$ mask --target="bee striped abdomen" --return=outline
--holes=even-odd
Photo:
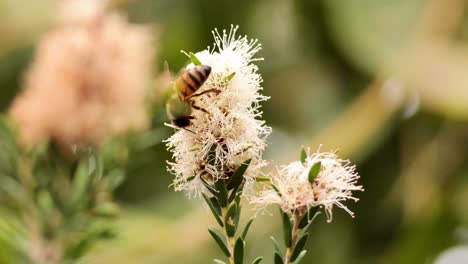
[[[176,81],[176,85],[179,90],[181,94],[185,98],[190,96],[194,93],[201,87],[208,78],[208,77],[211,72],[211,67],[207,65],[198,65],[185,71],[178,77]]]

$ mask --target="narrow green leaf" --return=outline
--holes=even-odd
[[[283,231],[284,239],[286,247],[291,247],[292,235],[292,231],[293,225],[292,220],[287,213],[281,212],[282,213],[283,225]]]
[[[309,214],[308,212],[303,216],[302,217],[302,218],[299,223],[298,228],[302,229],[307,226],[308,226],[309,222]]]
[[[213,215],[218,223],[221,227],[224,227],[224,225],[220,215],[220,212],[218,212],[212,200],[205,195],[207,194],[202,194],[202,195],[205,200],[205,201],[209,207]]]
[[[318,212],[315,212],[314,216],[309,220],[307,225],[301,229],[300,234],[299,232],[299,236],[300,236],[304,235],[307,231],[308,233],[308,229],[313,222],[316,217],[322,213],[320,211],[316,211]]]
[[[214,206],[216,211],[219,216],[223,215],[222,214],[222,210],[216,197],[214,197],[214,196],[210,198],[210,200]]]
[[[251,263],[254,264],[259,264],[263,259],[263,257],[258,257]]]
[[[92,175],[89,173],[89,169],[88,165],[86,161],[83,160],[79,162],[74,175],[72,186],[72,191],[70,195],[70,209],[73,210],[79,209],[76,207],[79,206],[86,197],[90,184]]]
[[[245,244],[242,238],[238,238],[235,243],[234,248],[234,264],[243,264],[244,252],[244,248]]]
[[[238,205],[238,207],[236,211],[236,214],[235,214],[233,219],[235,227],[236,227],[236,231],[237,230],[239,222],[242,209],[242,206]]]
[[[215,182],[215,186],[217,193],[216,197],[218,198],[219,203],[221,207],[226,207],[228,204],[228,193],[226,183],[221,179],[220,179]]]
[[[226,82],[228,82],[232,80],[236,74],[236,72],[233,72],[226,77]]]
[[[225,222],[226,232],[229,238],[230,236],[230,238],[234,237],[236,230],[236,229],[235,225],[228,222]]]
[[[280,198],[282,195],[278,188],[273,184],[271,184],[271,186],[276,192],[279,196]]]
[[[255,181],[258,182],[266,182],[271,180],[270,178],[266,177],[255,177]]]
[[[307,241],[308,235],[306,234],[298,238],[298,240],[291,254],[291,258],[290,256],[291,261],[295,261],[296,259],[302,251]]]
[[[218,194],[218,191],[209,184],[203,177],[199,177],[199,179],[200,179],[202,183],[209,192],[215,196],[219,195]]]
[[[284,263],[282,258],[281,257],[278,253],[279,252],[275,252],[274,257],[274,264],[282,264]]]
[[[110,202],[105,202],[99,203],[94,209],[93,207],[92,213],[97,216],[108,218],[113,218],[119,215],[120,211],[119,207],[115,203],[108,201]]]
[[[311,168],[309,172],[308,179],[310,183],[313,183],[315,179],[318,175],[320,173],[321,167],[321,163],[320,161],[316,163],[311,167]]]
[[[236,203],[231,203],[228,208],[225,215],[224,216],[224,223],[226,226],[226,232],[229,237],[234,237],[237,227],[234,217],[235,219],[236,214],[238,210],[237,205]]]
[[[230,203],[235,200],[240,200],[240,197],[242,194],[243,189],[244,185],[241,185],[236,188],[232,189],[228,199],[228,203]]]
[[[276,252],[281,256],[279,257],[284,258],[284,250],[280,245],[276,239],[272,236],[270,236],[270,238],[272,241],[274,245]]]
[[[225,221],[228,221],[229,219],[230,218],[231,218],[231,220],[236,212],[237,208],[237,204],[235,203],[231,203],[228,208],[225,215]]]
[[[304,147],[305,146],[301,146],[301,148],[300,159],[301,163],[305,163],[307,157],[307,153]]]
[[[45,218],[49,218],[54,209],[55,206],[54,205],[53,199],[51,198],[50,193],[46,190],[40,190],[37,194],[37,198],[36,196],[37,201],[37,205]]]
[[[227,264],[225,262],[217,259],[214,259],[214,263],[219,264]]]
[[[198,59],[194,53],[190,52],[189,55],[190,59],[195,66],[202,65],[202,62]]]
[[[229,190],[233,189],[237,187],[241,184],[243,180],[243,176],[247,169],[251,161],[251,159],[250,159],[241,164],[241,165],[234,173],[230,178],[228,182],[227,187]]]
[[[186,181],[186,182],[190,182],[195,179],[196,176],[191,176],[187,178]]]
[[[308,252],[305,250],[303,250],[292,264],[298,264],[306,254]]]
[[[226,239],[222,232],[218,229],[214,228],[209,228],[208,230],[211,235],[220,248],[227,257],[230,257],[230,252],[229,252]]]
[[[244,241],[248,233],[250,227],[254,219],[255,218],[251,218],[246,224],[243,231],[241,236]]]
[[[115,190],[115,189],[123,183],[125,179],[125,173],[123,170],[119,169],[114,169],[108,173],[106,177],[107,181],[107,188],[111,191]]]
[[[99,153],[94,153],[93,158],[94,156],[94,164],[95,166],[94,175],[97,179],[101,179],[103,177],[104,173],[104,164],[102,155]],[[90,166],[91,168],[91,163]]]
[[[224,222],[226,226],[226,232],[229,237],[233,237],[234,236],[236,231],[236,227],[237,227],[234,219],[237,211],[238,210],[237,206],[238,205],[234,202],[230,204],[227,210],[224,218]]]

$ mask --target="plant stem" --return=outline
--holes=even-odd
[[[225,225],[224,224],[223,233],[225,236],[227,242],[228,248],[228,250],[230,254],[229,260],[229,264],[234,264],[234,238],[229,237],[228,235],[227,226]],[[228,209],[228,207],[227,206],[222,208],[222,219],[224,219]]]
[[[284,264],[290,264],[291,262],[291,255],[296,245],[297,239],[300,229],[299,230],[299,225],[301,221],[304,216],[303,215],[295,214],[294,215],[294,225],[291,232],[292,232],[291,237],[291,246],[286,249]]]

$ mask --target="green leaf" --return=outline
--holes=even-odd
[[[221,227],[224,227],[223,220],[222,222],[220,211],[217,210],[215,205],[213,203],[215,200],[217,204],[217,200],[213,196],[214,200],[211,199],[206,196],[207,195],[203,193],[202,195],[205,200],[205,201],[209,207],[213,215],[218,223]]]
[[[301,163],[305,163],[307,157],[307,153],[304,147],[305,146],[301,146],[301,148],[300,159]]]
[[[97,179],[101,179],[102,178],[104,173],[103,158],[99,153],[94,153],[89,159],[89,173],[94,175]]]
[[[238,202],[238,207],[236,211],[236,214],[235,214],[233,219],[235,227],[236,227],[236,231],[237,230],[240,218],[242,208],[243,207],[239,205],[239,204]]]
[[[234,264],[242,264],[243,262],[244,252],[244,248],[245,244],[242,238],[238,238],[234,246]]]
[[[217,259],[214,259],[214,263],[219,264],[227,264],[225,262]]]
[[[251,162],[251,159],[250,159],[241,164],[241,165],[234,173],[229,179],[227,186],[227,187],[229,190],[233,189],[237,187],[241,184],[243,180],[243,176],[246,171],[248,167]]]
[[[299,223],[298,228],[302,229],[307,226],[308,226],[309,222],[309,213],[307,212],[302,218]]]
[[[300,222],[299,223],[298,227],[301,229],[302,229],[307,226],[312,218],[311,219],[312,214],[313,216],[317,210],[317,207],[311,207],[302,218]]]
[[[313,222],[316,217],[322,213],[319,211],[317,211],[308,222],[308,223],[305,227],[301,228],[301,230],[299,234],[299,236],[301,236],[305,234],[308,230],[308,229]]]
[[[9,196],[17,202],[23,205],[23,206],[27,206],[30,202],[30,193],[27,192],[21,184],[12,178],[8,177],[1,177],[0,175],[0,193],[4,192],[7,196]]]
[[[225,222],[226,232],[229,238],[230,236],[230,238],[234,237],[236,230],[236,229],[235,225],[228,222]]]
[[[237,72],[233,72],[226,77],[226,82],[229,82],[230,81],[235,77],[236,73]]]
[[[227,233],[229,237],[234,237],[235,234],[238,226],[238,223],[240,215],[240,207],[237,203],[233,202],[229,207],[226,213],[225,217],[226,233]]]
[[[235,200],[240,201],[241,196],[243,191],[244,185],[241,184],[241,185],[236,188],[234,188],[229,196],[228,201],[229,203]]]
[[[306,254],[307,252],[307,250],[303,250],[292,264],[298,264]]]
[[[219,216],[223,215],[222,214],[222,210],[216,197],[215,198],[214,196],[209,199],[214,206],[214,208]]]
[[[120,169],[115,169],[111,171],[110,171],[106,177],[107,181],[107,185],[109,190],[112,191],[114,190],[124,182],[125,178],[125,174],[124,170]]]
[[[198,59],[194,53],[190,52],[189,55],[190,59],[195,66],[202,65],[202,62]]]
[[[39,191],[38,191],[36,199],[37,199],[37,205],[45,218],[46,219],[48,219],[52,213],[54,209],[54,204],[53,200],[50,195],[50,193],[46,190],[41,190]]]
[[[274,264],[282,264],[284,263],[282,258],[281,257],[278,252],[275,252],[274,255]]]
[[[279,196],[280,198],[282,195],[278,188],[273,184],[271,184],[271,186],[276,192]]]
[[[282,259],[284,256],[284,250],[280,245],[276,239],[272,236],[270,236],[270,238],[272,241],[274,245],[276,251],[280,256]]]
[[[253,216],[246,224],[242,233],[241,237],[244,241],[248,233],[250,227],[254,219]]]
[[[298,238],[298,240],[291,254],[291,258],[290,256],[291,261],[295,261],[296,259],[302,251],[307,241],[308,235],[306,234]]]
[[[320,161],[316,163],[311,167],[311,168],[309,172],[308,179],[310,183],[313,183],[315,179],[318,175],[320,173],[321,167],[321,163]]]
[[[284,239],[286,247],[291,247],[292,237],[293,220],[291,219],[287,213],[281,212],[282,213],[283,225],[283,231]]]
[[[251,263],[254,264],[259,264],[263,259],[263,257],[258,257]]]
[[[75,260],[83,256],[95,242],[101,239],[111,239],[115,237],[115,233],[112,229],[108,228],[102,228],[102,227],[95,230],[90,230],[86,233],[81,235],[79,240],[67,249],[65,253],[66,258],[71,260]]]
[[[218,229],[214,228],[209,228],[208,230],[211,235],[220,248],[227,257],[230,257],[230,252],[229,252],[226,239],[222,232]]]
[[[90,186],[92,176],[89,168],[88,161],[84,160],[79,162],[74,175],[72,186],[72,190],[70,196],[70,206],[72,210],[77,210],[80,204],[85,205],[81,204],[86,197]]]
[[[258,182],[264,182],[271,181],[271,179],[267,177],[255,177],[255,181]]]
[[[237,208],[237,204],[235,203],[231,203],[228,208],[225,215],[225,221],[228,221],[229,219],[230,218],[231,218],[231,220],[236,212]]]
[[[215,182],[215,186],[217,193],[216,197],[218,198],[219,203],[221,207],[226,207],[228,204],[228,193],[226,184],[223,179],[219,179]]]
[[[190,182],[196,178],[195,174],[194,176],[191,176],[186,179],[186,182]]]
[[[93,207],[92,213],[97,216],[109,218],[113,218],[119,215],[120,211],[118,205],[112,202],[103,202],[99,204],[94,208]]]
[[[198,178],[200,179],[202,183],[209,192],[215,196],[218,196],[218,191],[214,188],[213,188],[202,176]]]
[[[236,229],[236,224],[234,220],[234,218],[238,209],[237,204],[233,202],[230,205],[226,212],[224,220],[224,222],[226,226],[226,232],[229,237],[233,237],[235,235]]]
[[[238,216],[238,211],[240,214],[240,208],[238,208],[237,203],[233,202],[229,206],[224,217],[224,223],[226,226],[226,232],[229,237],[233,237],[236,232],[237,226],[237,221],[236,217]]]

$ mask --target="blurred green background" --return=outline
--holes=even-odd
[[[264,104],[264,118],[273,129],[266,158],[277,164],[296,159],[301,145],[328,150],[340,149],[340,155],[355,162],[366,191],[357,194],[361,202],[348,205],[357,214],[354,220],[341,210],[335,210],[334,221],[328,225],[323,216],[313,225],[305,263],[337,264],[347,263],[432,263],[441,252],[453,246],[468,244],[468,24],[466,1],[460,0],[269,0],[258,1],[246,0],[121,0],[113,2],[113,6],[128,14],[131,21],[153,25],[158,36],[156,64],[160,70],[165,60],[176,73],[188,60],[179,50],[196,52],[204,49],[213,42],[211,30],[229,28],[231,24],[240,25],[240,33],[259,40],[264,47],[259,56],[266,58],[259,65],[264,81],[264,93],[272,98]],[[162,142],[142,152],[131,153],[127,181],[118,189],[117,197],[123,206],[122,215],[115,225],[120,234],[116,240],[98,245],[83,263],[211,263],[212,256],[222,257],[205,229],[214,223],[209,212],[199,200],[190,200],[182,193],[175,193],[169,186],[173,178],[165,170],[165,160],[170,158]],[[31,60],[34,45],[41,34],[52,24],[54,0],[21,1],[17,0],[0,0],[0,108],[6,110],[20,86],[22,75]],[[266,257],[264,263],[272,263],[272,246],[269,235],[281,235],[276,208],[272,208],[258,217],[247,240],[247,261],[261,255]],[[158,125],[166,120],[162,110],[153,120]],[[164,128],[160,130],[161,139],[168,137],[172,131]],[[251,210],[243,216],[244,221],[255,211]]]

